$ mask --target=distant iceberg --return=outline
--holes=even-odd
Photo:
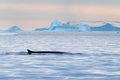
[[[81,23],[82,24],[78,24],[77,26],[79,30],[80,31],[84,32],[87,31],[91,31],[91,28],[90,27],[86,25]]]
[[[49,30],[52,31],[64,31],[62,32],[66,31],[69,32],[67,31],[72,32],[76,32],[77,31],[78,32],[79,31],[77,27],[70,24],[69,22],[65,24],[62,23],[57,20],[53,21],[53,22],[50,27]]]
[[[120,35],[120,31],[117,31],[116,34]]]
[[[95,28],[95,26],[91,26],[81,23],[72,25],[70,22],[64,23],[59,22],[61,21],[55,20],[54,20],[49,28],[39,28],[34,31],[52,31],[65,32],[80,32],[93,31],[120,31],[120,27],[115,26],[111,25],[113,24],[107,23],[104,22],[104,25],[100,26],[96,26]]]
[[[34,30],[31,31],[37,31],[37,32],[41,31],[54,32],[83,32],[98,31],[120,31],[120,27],[112,25],[113,24],[107,23],[104,22],[104,25],[99,26],[95,26],[91,25],[92,26],[82,23],[73,23],[71,22],[63,23],[58,20],[54,20],[48,28],[38,28]],[[22,29],[17,26],[13,26],[11,27],[6,30],[0,30],[0,33],[14,33],[24,31]]]
[[[73,25],[69,22],[65,23],[61,23],[60,21],[56,20],[54,20],[49,28],[39,28],[34,31],[45,31],[45,30],[49,31],[62,32],[75,32],[86,31],[90,31],[91,30],[90,27],[86,26],[88,25],[80,24]]]
[[[10,27],[7,31],[6,29],[6,32],[17,32],[22,31],[22,29],[16,26],[14,26]]]
[[[105,23],[104,25],[96,27],[90,27],[91,29],[91,31],[120,31],[120,28],[112,25],[109,23]]]
[[[54,20],[49,28],[49,30],[54,30],[58,27],[62,26],[63,25],[60,21],[56,20]]]
[[[1,34],[2,32],[5,33],[13,32],[17,32],[24,31],[22,29],[16,26],[13,26],[8,29],[6,30],[0,30]]]

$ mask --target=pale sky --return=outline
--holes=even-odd
[[[0,0],[0,29],[6,29],[11,26],[17,25],[26,30],[32,30],[36,28],[43,27],[49,27],[51,22],[56,19],[60,20],[61,22],[74,21],[78,21],[76,22],[83,21],[107,21],[105,22],[118,21],[119,23],[120,19],[120,0]]]

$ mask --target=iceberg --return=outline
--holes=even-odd
[[[4,31],[9,32],[19,32],[23,30],[21,29],[20,28],[16,26],[13,26],[11,27],[7,30]]]
[[[95,31],[120,31],[120,28],[116,26],[111,25],[110,23],[105,23],[104,21],[104,25],[100,26],[95,26],[97,27],[93,26],[90,26],[82,23],[76,24],[73,25],[73,24],[69,22],[65,23],[61,23],[60,21],[56,20],[54,20],[49,28],[39,28],[34,30],[37,31],[49,31],[62,32],[82,32]]]
[[[49,30],[55,30],[57,26],[58,27],[59,27],[63,25],[60,21],[56,20],[54,20],[49,28]]]
[[[80,29],[78,30],[84,32],[87,31],[91,31],[91,28],[90,27],[86,25],[81,23],[82,24],[78,24],[77,27]]]
[[[91,27],[91,30],[94,31],[120,31],[120,28],[112,25],[109,23],[105,23],[104,25],[97,27]]]
[[[11,32],[19,32],[23,30],[21,29],[20,28],[16,26],[13,26],[8,29],[6,30],[0,30],[1,34],[2,32],[5,33],[8,32],[6,33]]]
[[[72,25],[68,22],[65,24],[63,24],[57,21],[58,22],[54,21],[56,22],[53,22],[51,27],[50,28],[51,31],[58,31],[63,32],[61,31],[66,32],[76,32],[77,31],[78,33],[79,29],[77,27]]]
[[[55,31],[61,31],[74,32],[87,31],[91,31],[90,27],[86,25],[81,23],[81,24],[72,25],[70,22],[68,22],[64,24],[63,24],[57,20],[55,20],[54,22],[53,20],[52,26],[51,24],[50,30]]]
[[[120,35],[120,31],[119,31],[117,32],[115,33],[119,35]]]
[[[84,24],[80,23],[81,24],[76,24],[74,25],[69,22],[65,23],[61,23],[60,21],[56,20],[54,20],[49,28],[38,28],[34,30],[37,31],[47,31],[45,30],[49,31],[62,32],[74,32],[87,31],[91,31],[90,27]]]

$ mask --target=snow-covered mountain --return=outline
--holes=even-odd
[[[0,30],[0,32],[19,32],[23,30],[17,26],[13,26],[11,27],[6,30]]]

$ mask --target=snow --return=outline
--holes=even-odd
[[[120,36],[115,33],[117,32],[69,32],[71,33],[65,32],[27,32],[29,33],[25,32],[24,33],[20,33],[16,35],[6,36],[0,36],[0,70],[1,74],[0,75],[0,79],[5,80],[119,80],[120,78],[120,63],[119,65],[120,57],[120,41]],[[37,50],[42,50],[61,51],[70,52],[74,54],[75,55],[69,55],[65,54],[61,55],[57,55],[53,54],[49,55],[26,55],[27,53],[26,49]],[[82,54],[77,54],[80,53]]]

